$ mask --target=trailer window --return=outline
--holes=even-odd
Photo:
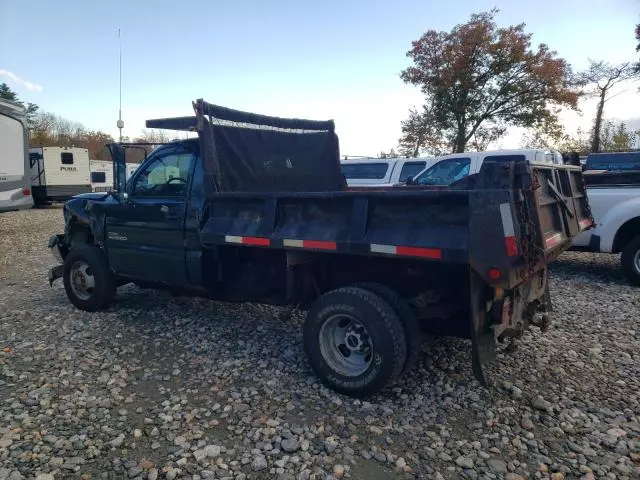
[[[69,152],[62,152],[61,155],[61,163],[65,165],[70,165],[74,163],[73,158],[73,153]]]
[[[466,157],[452,158],[440,161],[424,172],[415,182],[419,185],[435,185],[446,186],[469,175],[470,165],[470,158]]]
[[[104,172],[91,172],[91,183],[106,183],[106,173]]]
[[[341,170],[344,176],[348,179],[383,179],[386,175],[389,165],[389,164],[385,162],[383,163],[359,163],[341,164]]]
[[[401,182],[405,182],[409,176],[413,177],[419,173],[424,169],[426,165],[426,161],[417,161],[413,162],[405,162],[400,173],[399,180]]]

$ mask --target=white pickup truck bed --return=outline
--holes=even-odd
[[[640,171],[636,177],[626,174],[627,178],[623,181],[610,173],[585,171],[584,176],[587,187],[587,193],[595,223],[595,228],[582,233],[573,240],[574,249],[607,253],[622,253],[621,260],[622,267],[627,278],[636,285],[640,285]]]

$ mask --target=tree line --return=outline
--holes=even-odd
[[[38,105],[31,103],[25,103],[20,100],[16,92],[11,89],[6,83],[0,83],[0,98],[12,101],[25,107],[29,134],[29,146],[53,146],[86,148],[89,153],[89,158],[97,160],[111,160],[106,144],[115,142],[113,136],[105,132],[86,129],[81,123],[66,119],[56,114],[41,110]],[[164,131],[152,130],[143,130],[141,135],[133,138],[123,137],[123,142],[142,143],[163,143],[174,139]],[[127,155],[128,161],[137,162],[141,161],[144,156],[144,151],[138,150],[130,150]],[[149,151],[153,148],[150,146],[145,148]]]
[[[482,150],[505,134],[508,127],[525,127],[530,133],[524,137],[524,146],[551,148],[581,152],[612,150],[629,150],[640,143],[640,131],[630,131],[624,123],[616,123],[604,117],[606,102],[613,98],[612,89],[619,83],[640,79],[640,64],[632,62],[612,65],[604,61],[590,60],[586,71],[573,72],[569,63],[543,43],[533,48],[531,33],[526,33],[524,24],[499,28],[495,20],[498,9],[487,12],[473,14],[467,22],[455,26],[450,32],[429,30],[413,43],[407,55],[413,63],[399,75],[404,82],[419,87],[424,95],[424,103],[420,108],[410,110],[408,118],[402,122],[402,136],[399,141],[399,153],[405,156],[418,156],[422,153],[462,152],[467,149]],[[564,108],[578,111],[580,99],[597,97],[597,108],[592,127],[588,132],[578,131],[576,135],[566,134],[558,119],[558,113]],[[638,44],[636,51],[640,51],[640,24],[634,30]]]
[[[589,67],[583,71],[574,72],[569,63],[543,43],[533,47],[531,33],[526,32],[524,23],[500,28],[495,21],[498,9],[472,14],[469,20],[448,31],[429,30],[413,43],[407,54],[412,64],[399,75],[404,82],[419,87],[424,95],[424,104],[419,108],[411,109],[407,118],[401,123],[402,136],[399,140],[398,153],[393,149],[388,153],[381,152],[379,156],[418,156],[423,153],[463,152],[467,149],[483,150],[506,134],[508,127],[524,127],[528,131],[523,140],[523,146],[533,148],[552,148],[583,153],[616,150],[629,150],[640,144],[640,131],[630,131],[626,124],[605,119],[605,104],[615,96],[611,91],[620,83],[640,80],[640,62],[627,62],[613,66],[605,61],[589,60]],[[30,144],[42,146],[76,146],[89,149],[90,158],[109,159],[104,145],[115,140],[105,132],[88,130],[80,124],[40,110],[36,104],[25,104],[30,131]],[[586,98],[597,98],[597,106],[592,128],[586,132],[579,130],[573,135],[566,133],[558,118],[561,109],[579,110],[579,102]],[[170,140],[166,132],[147,130],[129,142],[164,142]],[[4,82],[0,87],[0,97],[20,102],[15,93]],[[635,28],[636,52],[640,51],[640,24]]]

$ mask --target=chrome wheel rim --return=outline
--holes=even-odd
[[[640,274],[640,249],[638,250],[637,250],[634,256],[634,258],[633,265],[637,273]]]
[[[331,369],[341,375],[348,377],[356,377],[367,371],[371,364],[373,356],[373,346],[371,338],[367,330],[361,322],[349,315],[338,314],[330,317],[324,322],[319,333],[319,339],[321,354]]]
[[[88,263],[81,261],[76,261],[72,266],[70,270],[70,285],[73,292],[76,297],[82,300],[88,300],[93,294],[95,286],[95,278],[92,270]]]

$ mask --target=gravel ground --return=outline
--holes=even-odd
[[[565,253],[552,268],[553,327],[545,335],[532,328],[514,352],[502,354],[488,369],[491,387],[485,390],[472,378],[468,342],[452,339],[430,339],[419,367],[398,386],[365,402],[346,398],[322,387],[311,373],[301,350],[301,315],[285,321],[279,309],[250,304],[230,305],[199,299],[172,298],[168,294],[128,287],[120,288],[117,307],[107,312],[91,314],[72,309],[59,282],[50,289],[45,270],[55,263],[45,246],[49,235],[63,230],[60,208],[0,214],[0,480],[83,478],[299,479],[492,478],[640,478],[640,291],[625,283],[618,269],[617,256]]]

